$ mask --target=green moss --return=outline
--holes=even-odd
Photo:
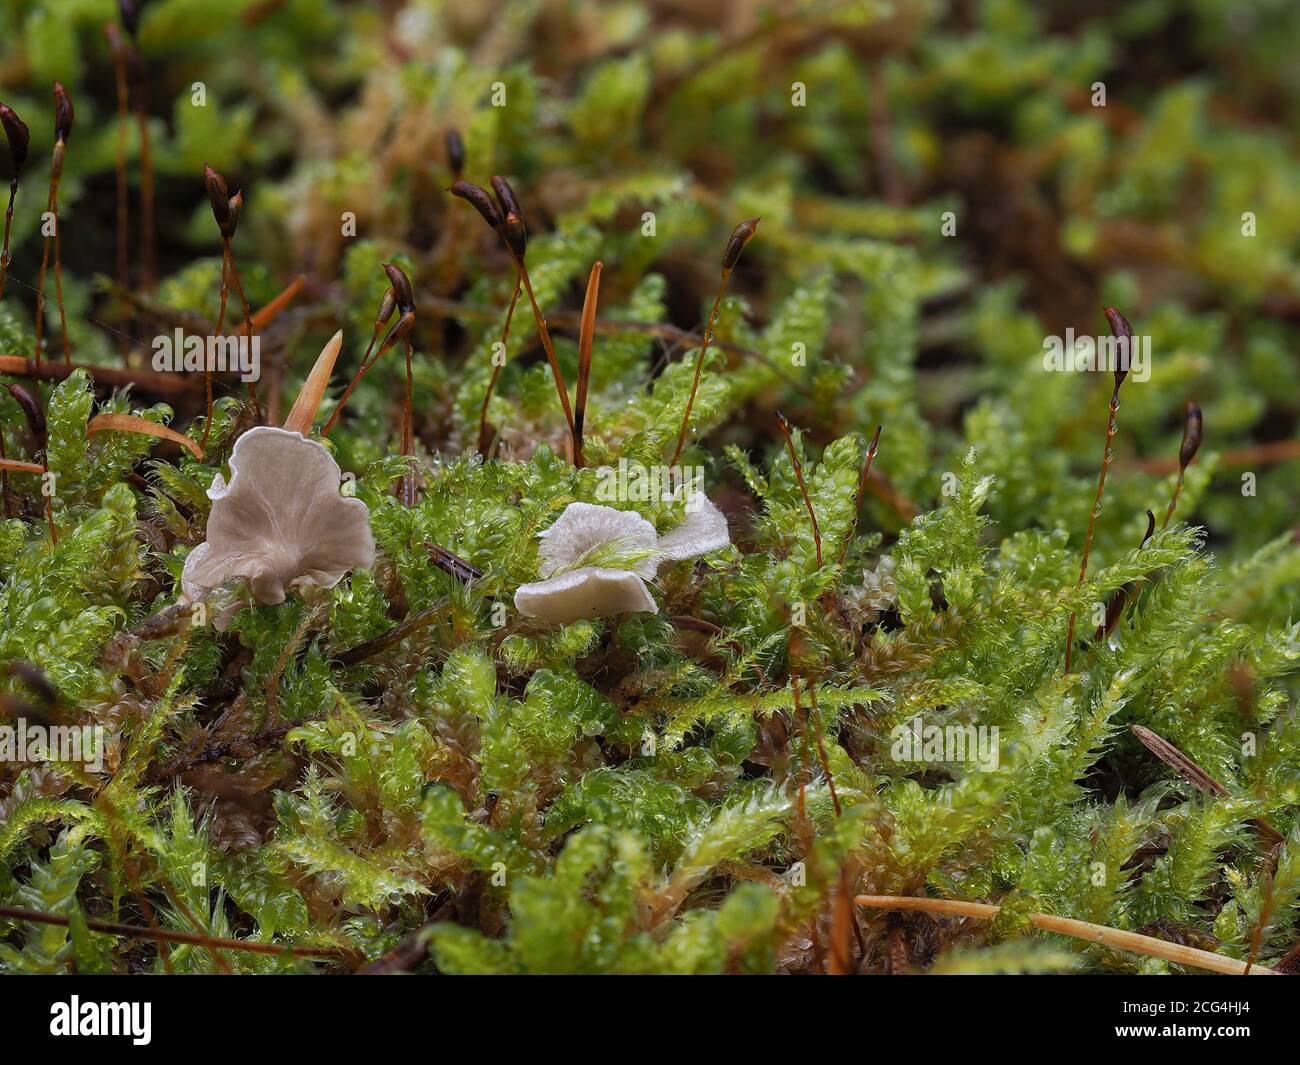
[[[1012,0],[885,21],[875,5],[818,5],[731,42],[731,29],[689,32],[634,5],[503,4],[488,29],[473,14],[410,3],[396,23],[368,5],[158,0],[143,13],[162,252],[153,317],[127,314],[93,274],[109,269],[117,131],[100,33],[113,4],[37,2],[0,15],[0,53],[34,137],[14,220],[14,261],[0,314],[0,355],[30,355],[51,78],[66,82],[79,108],[62,197],[64,274],[76,371],[57,382],[23,375],[49,420],[44,456],[17,403],[0,391],[0,435],[8,458],[50,465],[52,539],[39,475],[13,472],[0,532],[0,696],[8,716],[101,729],[103,764],[0,762],[0,902],[68,918],[66,926],[0,919],[2,971],[339,972],[416,943],[416,969],[461,973],[823,972],[833,941],[867,972],[1168,972],[1176,967],[1035,932],[1035,911],[1161,935],[1212,936],[1223,954],[1275,964],[1300,936],[1300,729],[1297,712],[1300,463],[1275,459],[1300,422],[1295,306],[1300,293],[1293,10],[1276,4],[1224,39],[1229,0],[1060,17]],[[378,560],[333,587],[237,611],[226,629],[175,607],[183,561],[204,539],[210,488],[251,416],[239,387],[220,387],[204,461],[145,435],[85,431],[95,413],[132,414],[203,438],[203,396],[95,386],[127,332],[137,368],[170,315],[216,321],[221,266],[198,167],[208,160],[248,194],[234,249],[251,305],[263,307],[299,272],[309,281],[264,333],[262,397],[285,411],[329,335],[346,334],[321,424],[366,351],[392,262],[414,282],[413,397],[418,500],[399,500],[403,346],[388,351],[358,387],[326,443],[369,509]],[[602,503],[603,467],[666,465],[681,428],[731,226],[763,219],[727,284],[681,454],[730,518],[732,544],[693,562],[664,563],[650,586],[660,611],[548,627],[515,612],[515,589],[538,578],[538,538],[573,502]],[[572,396],[583,291],[593,262],[603,263],[582,469],[576,470],[529,298],[521,295],[487,415],[497,449],[479,456],[479,419],[516,274],[498,239],[453,196],[444,136],[463,135],[470,181],[507,175],[525,205],[529,278]],[[1153,376],[1125,383],[1102,509],[1091,513],[1111,378],[1043,371],[1044,337],[1102,330],[1101,306],[1115,304],[1152,340]],[[997,921],[941,936],[860,911],[866,956],[845,942],[844,891],[1000,902]],[[94,919],[323,950],[321,960],[176,946],[92,930]],[[1204,408],[1206,435],[1170,523],[1143,545],[1147,508],[1164,515],[1188,398]],[[1180,776],[1136,737],[1149,729],[1198,764],[1218,787]],[[681,499],[617,499],[665,533],[685,518]],[[915,756],[903,741],[925,728],[978,746]],[[138,222],[140,142],[132,121],[126,142],[133,231]],[[629,568],[643,558],[616,545],[595,546],[580,563]],[[467,583],[434,562],[437,545],[482,572]],[[866,494],[856,492],[874,426],[884,426]],[[1124,596],[1115,631],[1097,639],[1098,614]],[[47,359],[62,353],[52,301],[46,308]],[[1092,82],[1108,83],[1107,107],[1090,104]],[[775,413],[790,417],[794,465]],[[1092,516],[1091,566],[1078,570]]]

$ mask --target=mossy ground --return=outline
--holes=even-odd
[[[105,762],[0,765],[0,904],[69,917],[68,926],[0,919],[0,967],[9,972],[333,972],[380,967],[467,972],[1171,971],[1176,965],[1032,932],[1026,915],[1043,910],[1278,964],[1300,938],[1300,723],[1296,716],[1300,374],[1300,214],[1293,6],[1159,0],[1114,8],[1025,2],[805,4],[774,13],[741,1],[712,16],[675,5],[519,2],[473,5],[157,0],[142,7],[146,124],[156,185],[157,288],[144,292],[140,237],[141,127],[118,121],[104,23],[119,18],[110,0],[40,1],[0,11],[0,96],[29,121],[33,145],[15,210],[11,278],[0,309],[0,355],[30,355],[55,78],[77,104],[61,192],[63,286],[76,373],[58,384],[15,375],[47,408],[53,544],[37,475],[11,474],[12,516],[0,523],[0,689],[5,717],[104,727]],[[221,251],[200,178],[205,160],[245,193],[234,253],[255,310],[301,273],[305,286],[263,332],[262,403],[281,419],[325,340],[341,326],[346,338],[326,417],[366,348],[392,261],[415,283],[413,399],[417,500],[397,499],[405,365],[396,348],[361,383],[328,443],[370,510],[379,560],[326,593],[242,611],[224,633],[170,614],[186,554],[203,540],[209,487],[252,414],[236,381],[224,380],[204,461],[147,436],[85,432],[94,412],[134,412],[202,437],[202,388],[161,396],[147,363],[152,333],[217,320]],[[512,592],[537,576],[537,538],[572,501],[601,502],[599,465],[666,464],[677,438],[728,232],[761,216],[722,302],[683,457],[731,519],[730,548],[659,571],[656,612],[546,628],[516,614]],[[525,206],[531,283],[572,386],[583,288],[593,261],[604,263],[581,472],[567,460],[564,421],[526,300],[517,309],[487,420],[499,436],[490,460],[478,456],[479,415],[516,274],[503,245],[448,187],[447,130],[463,135],[468,180],[507,174]],[[1087,580],[1076,586],[1103,442],[1111,375],[1045,372],[1044,337],[1107,332],[1100,308],[1114,305],[1153,343],[1151,380],[1127,382]],[[896,729],[915,721],[998,730],[997,765],[899,760]],[[851,894],[919,894],[1004,904],[992,927],[864,910],[848,921]],[[1205,437],[1171,522],[1140,549],[1148,507],[1160,518],[1172,493],[1186,401],[1204,408]],[[119,145],[130,181],[131,311],[111,288]],[[95,919],[299,949],[296,957],[95,932]],[[1209,792],[1155,757],[1130,726],[1150,728],[1222,786]],[[11,460],[37,457],[22,409],[0,393],[0,432]],[[1095,611],[1127,587],[1128,608],[1110,638],[1094,639]],[[622,499],[664,531],[681,518],[681,503]],[[791,420],[821,549],[775,416]],[[435,544],[483,571],[468,585],[433,562]],[[134,388],[93,387],[95,368],[123,369],[122,334]],[[866,498],[854,501],[868,438],[884,426]],[[45,335],[55,363],[63,343],[48,303]],[[1072,613],[1080,619],[1069,673],[1064,647]]]

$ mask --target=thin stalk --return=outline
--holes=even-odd
[[[6,520],[12,517],[10,503],[8,469],[4,464],[7,460],[2,426],[0,429],[0,510]]]
[[[30,147],[30,132],[27,126],[12,108],[0,102],[0,126],[3,130],[11,167],[11,177],[2,248],[0,252],[0,297],[3,296],[9,263],[11,258],[10,245],[11,231],[16,195]]]
[[[0,253],[0,298],[3,295],[7,278],[7,270],[11,259],[10,246],[10,239],[15,200],[20,180],[15,176],[10,183],[8,202],[5,218],[3,249]]]
[[[756,217],[743,221],[734,228],[729,238],[721,261],[722,273],[720,284],[709,317],[709,321],[695,366],[692,386],[675,450],[668,466],[675,466],[684,447],[691,413],[701,379],[702,369],[708,348],[712,340],[722,300],[730,277],[744,248],[754,236],[760,219]]]
[[[413,348],[408,338],[405,345],[406,389],[403,407],[401,442],[401,453],[405,456],[414,456],[413,432],[413,411],[412,407],[413,387],[412,362]],[[408,472],[404,473],[396,485],[396,495],[406,507],[413,507],[416,503],[416,486],[415,475],[408,462]]]
[[[48,478],[49,473],[48,458],[42,449],[41,462],[43,475],[42,494],[44,501],[44,508],[52,546],[58,543],[58,532],[53,515],[52,502],[52,494],[45,492],[45,478]]]
[[[1178,500],[1184,485],[1185,473],[1185,467],[1179,469],[1175,486],[1161,525],[1162,530],[1167,527],[1171,518],[1175,511]]]
[[[233,254],[230,238],[225,238],[225,258],[229,264],[229,271],[241,303],[244,314],[243,331],[251,348],[254,336],[254,324],[250,306],[243,290],[242,283]],[[255,382],[248,380],[245,385],[253,402],[256,420],[261,422],[261,406]]]
[[[1201,443],[1203,430],[1202,413],[1198,405],[1190,401],[1186,404],[1184,434],[1180,447],[1179,460],[1179,469],[1176,484],[1162,524],[1162,529],[1167,527],[1175,511],[1184,482],[1186,470],[1195,456]]]
[[[500,341],[502,356],[501,363],[494,365],[481,408],[479,423],[478,450],[485,460],[493,440],[488,440],[488,425],[487,421],[489,405],[500,376],[504,368],[505,356],[512,320],[522,288],[522,277],[517,274],[512,296],[502,330]],[[458,216],[452,215],[453,221]]]
[[[449,603],[444,599],[436,605],[409,616],[405,620],[379,636],[353,647],[333,657],[330,663],[345,668],[355,665],[395,646],[408,637],[417,633],[449,613]]]
[[[1114,383],[1110,403],[1105,442],[1097,489],[1087,528],[1076,589],[1082,586],[1086,576],[1096,519],[1101,509],[1105,480],[1112,458],[1112,444],[1118,428],[1117,419],[1120,388],[1129,371],[1134,345],[1132,328],[1127,319],[1114,307],[1104,307],[1103,312],[1113,335],[1118,341],[1118,357],[1114,372]],[[1070,674],[1076,616],[1073,610],[1069,620],[1066,643],[1065,674]]]
[[[34,328],[35,344],[34,358],[39,362],[41,358],[45,294],[45,285],[49,262],[51,239],[47,234],[43,242],[43,253],[38,277],[37,296]],[[65,149],[63,140],[56,140],[53,151],[46,213],[53,216],[56,241],[59,225],[57,206],[57,199]],[[60,279],[58,300],[62,304]]]
[[[583,434],[593,346],[595,319],[599,294],[600,280],[603,264],[599,261],[594,264],[590,274],[583,307],[579,339],[579,357],[575,401],[575,427],[573,441],[574,463],[579,469],[584,465],[583,452]]]
[[[787,420],[778,411],[777,415],[778,423],[784,436],[795,474],[811,523],[814,539],[817,565],[819,570],[823,564],[821,537],[819,527],[812,503],[806,485],[801,464],[796,454],[790,429]]]
[[[801,703],[797,675],[792,675],[790,680],[793,709],[794,723],[802,741],[802,756],[797,779],[798,787],[797,812],[800,823],[806,827],[811,836],[811,822],[808,816],[806,806],[806,788],[808,773],[808,766],[811,761],[808,739],[808,731],[806,715]]]
[[[701,379],[704,362],[709,346],[712,341],[720,308],[732,270],[724,267],[722,274],[721,281],[715,297],[704,336],[696,361],[692,386],[684,414],[681,428],[672,458],[669,463],[670,468],[676,465],[684,448],[691,413]]]
[[[227,241],[223,250],[219,296],[219,313],[214,335],[219,336],[223,335],[229,291],[228,276],[229,246]],[[205,358],[204,367],[204,376],[206,399],[206,407],[204,431],[200,446],[206,453],[213,416],[213,373],[212,368]]]
[[[850,527],[836,564],[842,567],[849,547],[855,535],[857,521],[860,514],[861,501],[869,479],[871,467],[877,452],[878,443],[882,427],[877,425],[869,446],[854,498],[855,512],[854,524]]]
[[[575,433],[575,424],[564,378],[556,357],[546,321],[535,298],[527,268],[522,257],[507,245],[529,299],[544,350],[562,406],[571,440]]]
[[[328,436],[338,419],[348,399],[365,374],[400,338],[399,329],[406,317],[405,315],[390,327],[378,351],[367,362],[364,354],[362,362],[353,378],[349,383],[340,399],[338,404],[322,432],[322,436]],[[374,346],[374,336],[367,347],[367,354]],[[377,325],[375,335],[377,337],[379,329]]]
[[[1029,921],[1036,927],[1114,949],[1125,950],[1223,974],[1234,975],[1280,975],[1272,969],[1257,966],[1212,952],[1098,924],[1041,913],[1029,914]],[[991,921],[1002,908],[997,905],[921,897],[860,895],[854,900],[857,905],[879,909],[913,911]]]
[[[1099,641],[1111,634],[1120,621],[1126,603],[1136,592],[1138,585],[1137,580],[1127,583],[1118,590],[1108,605],[1103,623],[1098,628],[1093,638]],[[1147,528],[1138,550],[1143,550],[1155,531],[1155,516],[1149,508],[1146,512],[1148,520]]]
[[[58,305],[64,360],[64,365],[71,367],[70,339],[68,333],[66,311],[62,289],[61,260],[61,221],[59,216],[56,186],[56,195],[54,201],[54,222],[55,226],[54,243],[54,271],[56,291],[56,298]]]
[[[52,512],[52,496],[46,492],[46,482],[49,474],[48,455],[48,434],[46,416],[34,393],[20,385],[10,384],[5,387],[23,411],[34,443],[34,457],[39,463],[38,469],[42,477],[42,496],[52,544],[57,543],[58,535]]]
[[[842,813],[841,805],[829,763],[817,702],[815,685],[811,678],[805,678],[805,691],[810,701],[811,713],[814,725],[814,734],[818,750],[819,760],[827,782],[837,819]]]
[[[1087,529],[1076,587],[1081,587],[1086,578],[1096,519],[1100,511],[1106,477],[1111,462],[1113,441],[1117,432],[1117,413],[1119,405],[1119,383],[1116,382],[1110,402],[1104,449],[1096,491]],[[1072,611],[1068,627],[1066,645],[1065,674],[1070,673],[1072,658],[1073,642],[1076,620],[1076,614]]]
[[[356,373],[345,389],[335,410],[326,424],[322,431],[322,436],[328,436],[339,416],[343,407],[356,385],[373,363],[370,357],[382,327],[383,322],[376,322],[371,338],[360,362]]]

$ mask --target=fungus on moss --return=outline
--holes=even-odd
[[[694,558],[730,544],[725,515],[702,494],[689,506],[683,523],[661,538],[649,521],[634,512],[580,502],[571,503],[556,522],[541,534],[541,581],[524,584],[516,591],[515,606],[522,614],[554,624],[630,612],[655,612],[658,608],[645,582],[654,578],[662,562]]]

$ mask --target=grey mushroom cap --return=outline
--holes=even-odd
[[[515,606],[523,615],[554,624],[632,612],[656,612],[658,607],[645,582],[653,578],[662,562],[694,558],[730,544],[725,515],[702,494],[689,502],[685,521],[661,539],[651,523],[634,512],[580,502],[571,503],[557,521],[541,535],[541,580],[519,586],[515,596]],[[629,551],[644,551],[647,557],[634,561],[629,568],[580,564],[593,549],[616,542]]]
[[[187,598],[196,601],[232,578],[244,578],[258,604],[283,603],[289,588],[309,584],[330,589],[350,570],[373,565],[375,550],[368,510],[362,501],[340,495],[341,469],[323,446],[296,433],[272,427],[256,427],[238,438],[229,461],[231,478],[228,484],[219,473],[207,494],[213,502],[207,526],[207,539],[187,557],[182,576],[182,591]]]

